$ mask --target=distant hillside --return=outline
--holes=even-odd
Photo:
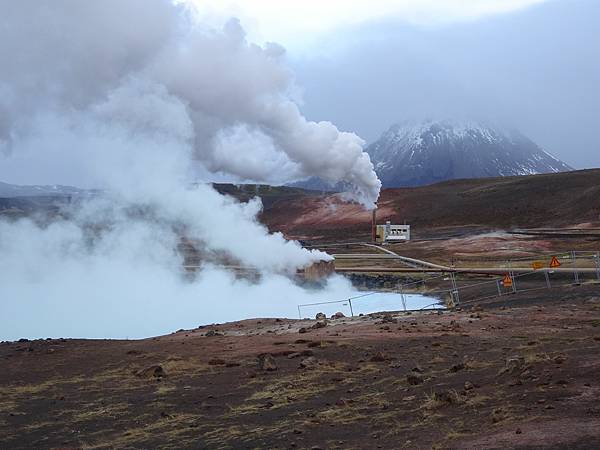
[[[453,180],[421,187],[384,189],[380,195],[378,215],[380,221],[388,219],[398,223],[406,222],[414,226],[417,233],[447,227],[465,227],[510,229],[520,227],[566,226],[588,222],[600,224],[600,169],[564,173],[524,176]],[[360,238],[368,236],[370,231],[370,213],[363,210],[359,206],[342,202],[338,196],[330,194],[316,197],[300,197],[266,210],[263,215],[263,220],[273,230],[283,231],[292,236],[312,236]]]
[[[86,190],[70,186],[54,185],[17,185],[0,182],[0,198],[33,197],[41,196],[46,197],[71,196],[78,196],[89,195],[97,191],[90,190]]]
[[[473,122],[448,121],[404,122],[393,126],[382,135],[380,139],[368,146],[366,150],[369,154],[379,177],[385,187],[419,186],[452,179],[524,175],[569,171],[573,169],[545,151],[524,135],[514,130],[505,130]]]
[[[423,187],[383,189],[379,200],[378,217],[380,221],[389,220],[398,223],[406,222],[413,225],[416,235],[446,228],[459,228],[507,229],[523,227],[569,226],[588,222],[600,226],[600,169],[562,173],[525,176],[451,180]],[[264,209],[259,218],[273,231],[281,231],[292,237],[311,239],[317,237],[332,239],[366,239],[370,234],[370,214],[359,205],[343,202],[339,195],[292,188],[251,185],[215,184],[215,188],[220,192],[245,201],[257,195],[262,198]],[[18,217],[41,211],[57,212],[60,206],[70,201],[69,197],[60,196],[52,197],[37,196],[0,199],[0,214]]]

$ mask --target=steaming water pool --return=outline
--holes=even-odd
[[[332,277],[322,289],[306,289],[292,284],[286,277],[272,276],[257,285],[234,279],[223,271],[205,269],[205,278],[192,283],[182,283],[180,279],[158,271],[151,277],[145,269],[137,273],[127,266],[97,272],[89,268],[78,272],[62,270],[55,276],[33,281],[16,277],[4,277],[0,282],[0,340],[16,340],[22,338],[94,338],[137,339],[167,334],[179,329],[192,329],[202,325],[228,322],[252,318],[276,317],[298,319],[298,305],[353,298],[352,305],[354,315],[383,311],[400,311],[404,309],[401,295],[392,293],[374,293],[366,296],[341,277]],[[314,317],[318,311],[329,316],[339,311],[350,316],[350,302],[344,301],[329,304],[301,307],[302,317]],[[418,295],[405,295],[406,309],[413,310],[429,307],[441,308],[436,299]]]

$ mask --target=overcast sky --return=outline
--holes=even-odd
[[[401,119],[425,116],[456,116],[499,121],[522,130],[543,147],[576,168],[600,167],[600,141],[598,134],[600,118],[600,3],[596,0],[555,0],[507,14],[490,15],[480,19],[425,26],[408,23],[396,18],[374,21],[336,31],[322,38],[319,53],[303,52],[291,55],[298,82],[304,89],[304,111],[309,118],[332,120],[342,128],[354,130],[370,143],[392,123]]]
[[[212,4],[213,10],[237,14],[253,40],[277,40],[287,48],[289,60],[302,91],[304,113],[311,119],[332,121],[343,129],[355,131],[369,143],[393,123],[406,118],[433,117],[464,117],[496,121],[521,130],[543,147],[576,168],[600,167],[600,141],[597,136],[600,119],[600,1],[593,0],[447,0],[351,2],[333,1],[275,2],[264,0],[249,2],[215,2],[202,2]]]
[[[600,140],[597,135],[600,119],[600,0],[192,0],[172,0],[197,4],[200,23],[221,28],[232,16],[239,18],[250,42],[277,42],[287,50],[281,61],[291,69],[297,88],[291,91],[308,120],[331,121],[342,130],[355,132],[369,144],[391,125],[401,120],[428,117],[481,119],[520,129],[544,148],[576,168],[600,167]],[[6,111],[29,107],[27,102],[14,99],[15,86],[39,75],[61,71],[60,56],[48,64],[39,64],[45,71],[27,70],[2,85],[2,77],[10,80],[15,64],[8,64],[0,79],[0,100],[16,103]],[[92,33],[91,43],[107,46],[106,55],[122,56],[125,62],[136,61],[136,52],[123,50],[122,36],[113,32],[110,40]],[[190,91],[201,92],[209,77],[197,70],[190,80]],[[157,38],[156,47],[168,38],[161,38],[161,19],[147,20],[148,32]],[[19,130],[10,128],[7,120],[0,120],[0,154],[2,150],[2,133],[12,136]],[[11,55],[30,55],[28,51],[14,52],[16,43],[6,39],[4,49]],[[90,62],[83,65],[84,70],[101,60],[84,44]],[[253,86],[248,73],[242,70],[237,73],[243,85]],[[84,81],[114,74],[105,67]],[[130,41],[147,43],[138,28]],[[200,50],[193,59],[201,66],[207,55]],[[266,71],[257,71],[255,82],[268,79]],[[25,34],[35,50],[38,42],[30,32]],[[149,5],[165,5],[168,0],[144,4],[144,9],[153,10]],[[279,47],[268,45],[264,48],[279,55]],[[84,29],[90,26],[73,16],[73,20]],[[3,162],[5,173],[17,173]],[[17,42],[20,25],[13,22]],[[62,1],[66,8],[80,3]],[[102,10],[101,3],[90,2],[95,8]],[[27,174],[36,171],[27,163]],[[110,17],[117,15],[106,5]],[[71,85],[68,92],[80,92]],[[282,70],[279,77],[287,80]],[[74,69],[66,74],[78,74]],[[63,49],[63,44],[52,47]]]

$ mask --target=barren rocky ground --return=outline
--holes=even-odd
[[[226,449],[230,448],[367,449],[600,449],[600,287],[596,284],[569,288],[571,277],[551,281],[562,288],[509,295],[443,313],[380,313],[362,317],[310,320],[259,319],[215,325],[137,341],[51,339],[0,343],[0,449]],[[598,170],[553,175],[477,180],[459,180],[421,188],[383,191],[379,207],[380,220],[407,221],[414,226],[414,242],[389,247],[402,255],[447,264],[484,267],[503,263],[505,259],[522,258],[525,265],[549,254],[571,250],[598,251],[598,237],[571,239],[513,235],[507,232],[516,227],[598,227]],[[368,240],[371,216],[355,205],[344,204],[336,197],[289,189],[261,188],[266,209],[260,217],[271,230],[317,243]],[[258,193],[220,185],[243,200]],[[401,278],[372,274],[385,285],[392,286]],[[366,252],[361,246],[331,250],[339,253]],[[25,207],[12,205],[8,212],[28,213]]]
[[[597,285],[513,296],[468,310],[422,314],[384,313],[361,317],[303,321],[263,319],[216,325],[140,341],[68,340],[58,339],[0,343],[0,449],[95,448],[99,449],[156,448],[271,448],[542,449],[600,449],[600,294]]]

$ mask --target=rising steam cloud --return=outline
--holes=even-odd
[[[282,63],[284,50],[275,43],[262,47],[249,43],[239,22],[231,18],[221,30],[209,29],[196,22],[191,11],[166,1],[114,0],[91,2],[69,0],[35,2],[25,1],[3,3],[0,51],[4,69],[0,79],[0,143],[5,153],[12,153],[31,132],[32,117],[45,113],[68,115],[78,125],[82,114],[96,113],[105,120],[127,128],[133,133],[160,131],[191,145],[193,158],[210,174],[226,174],[238,180],[281,183],[316,176],[333,183],[344,181],[350,185],[352,198],[370,207],[378,197],[380,185],[368,155],[361,150],[364,143],[356,134],[341,132],[330,122],[311,122],[303,117],[294,101],[292,76]],[[69,159],[80,160],[75,154]]]
[[[258,199],[243,204],[217,193],[209,184],[191,182],[224,177],[235,180],[279,183],[314,176],[351,186],[350,198],[372,208],[381,187],[359,136],[339,131],[332,123],[305,120],[294,101],[293,77],[283,65],[283,49],[274,43],[261,47],[248,42],[238,21],[230,19],[220,31],[202,26],[187,7],[160,0],[48,1],[25,1],[1,3],[0,10],[0,147],[0,179],[13,182],[70,184],[106,189],[106,194],[63,211],[61,219],[0,222],[0,315],[3,321],[1,337],[64,335],[103,337],[145,336],[203,322],[255,315],[288,315],[289,307],[318,296],[345,296],[352,290],[348,283],[334,276],[324,291],[316,294],[294,285],[286,276],[300,267],[330,257],[322,252],[305,250],[296,242],[286,241],[280,233],[271,234],[255,219],[262,206]],[[195,241],[204,255],[202,272],[191,281],[181,276],[183,256],[176,250],[182,236]],[[263,274],[259,284],[236,279],[216,263],[223,260],[254,269]],[[131,330],[131,323],[139,323],[142,316],[144,326]]]

